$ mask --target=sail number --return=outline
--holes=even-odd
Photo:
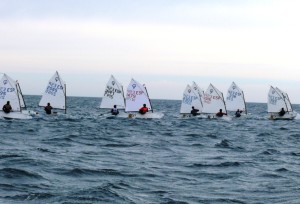
[[[113,99],[114,94],[116,93],[120,94],[121,92],[121,90],[113,88],[114,87],[108,86],[107,85],[104,95],[105,96],[109,98]]]
[[[184,94],[183,98],[182,103],[186,104],[191,105],[193,101],[198,99],[198,97],[197,96],[193,96],[186,94]]]
[[[6,93],[13,92],[15,91],[15,88],[12,88],[0,87],[0,99],[4,99],[6,95]]]
[[[144,93],[143,91],[138,91],[128,90],[126,97],[127,100],[135,101],[136,97],[136,96],[141,95],[145,94]]]
[[[219,96],[214,96],[207,94],[205,94],[204,97],[204,102],[208,104],[210,104],[212,100],[219,100],[223,99]]]
[[[270,104],[275,105],[277,104],[277,101],[283,99],[281,97],[277,97],[270,95],[268,95],[269,101]]]
[[[63,86],[50,82],[49,83],[45,92],[48,94],[55,96],[58,90],[61,90],[59,89],[63,90]]]
[[[240,92],[230,91],[232,90],[228,91],[228,95],[226,99],[231,101],[235,100],[233,99],[237,97],[237,96],[241,96],[241,93]]]

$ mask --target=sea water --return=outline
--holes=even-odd
[[[284,121],[267,120],[266,104],[248,103],[249,118],[235,118],[231,120],[194,118],[182,119],[179,115],[181,101],[169,100],[152,100],[154,111],[164,114],[163,118],[149,119],[110,118],[105,116],[110,110],[98,110],[100,98],[68,97],[68,107],[67,114],[59,113],[55,116],[44,115],[42,108],[37,107],[40,97],[36,96],[24,96],[29,109],[39,111],[39,115],[30,120],[0,120],[0,203],[300,203],[300,120]],[[300,106],[296,105],[295,110],[300,113]]]

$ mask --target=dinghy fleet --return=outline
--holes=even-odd
[[[244,93],[241,88],[239,88],[233,81],[228,89],[226,99],[224,99],[223,93],[211,84],[210,84],[205,93],[194,81],[191,86],[187,85],[184,91],[181,105],[180,114],[184,117],[190,117],[195,116],[192,111],[193,109],[197,109],[197,116],[204,118],[214,118],[222,116],[222,117],[226,118],[234,116],[235,117],[247,117],[248,112],[247,110]],[[287,93],[282,91],[278,88],[273,88],[271,85],[268,95],[268,118],[274,120],[282,119],[283,120],[290,120],[295,118],[297,114],[293,109]]]
[[[239,117],[247,117],[248,114],[243,91],[233,81],[228,90],[225,99],[223,93],[210,83],[205,92],[193,81],[191,85],[187,85],[183,93],[180,111],[180,115],[184,118],[194,117],[209,118],[217,118],[222,115],[222,118]],[[100,105],[99,109],[111,109],[115,106],[119,111],[124,110],[119,114],[113,116],[118,117],[141,118],[161,118],[164,114],[157,112],[155,115],[148,93],[146,86],[133,79],[131,79],[126,91],[126,96],[124,93],[123,86],[112,75],[106,85],[104,93]],[[19,83],[4,73],[0,81],[0,106],[2,107],[9,102],[12,109],[8,114],[3,110],[0,111],[0,118],[11,119],[30,119],[39,113],[31,110],[27,110],[24,98]],[[282,119],[286,120],[290,120],[295,118],[297,114],[293,109],[287,93],[276,87],[271,86],[268,95],[268,101],[267,106],[268,118],[274,120]],[[53,109],[61,109],[66,113],[67,109],[66,96],[66,84],[56,71],[49,81],[38,105],[44,107],[49,103]],[[147,107],[147,114],[141,114],[139,111],[142,106]]]

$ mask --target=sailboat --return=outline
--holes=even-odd
[[[268,107],[269,119],[278,120],[278,119],[285,120],[290,120],[295,118],[297,114],[297,113],[293,111],[290,100],[289,99],[288,94],[282,91],[278,88],[273,88],[275,87],[271,86],[270,87],[268,95]],[[286,113],[282,116],[279,115],[279,111],[283,108]]]
[[[193,82],[191,88],[192,86],[192,88],[198,95],[201,103],[201,107],[199,108],[199,112],[201,113],[203,109],[204,92],[195,82]]]
[[[26,106],[25,107],[25,103],[19,84],[11,78],[8,75],[4,74],[0,82],[0,107],[2,107],[9,101],[12,108],[12,112],[8,113],[6,113],[1,109],[0,113],[0,117],[2,117],[8,119],[30,119],[33,117],[28,113],[23,110]]]
[[[180,110],[180,114],[184,117],[191,117],[192,115],[191,113],[192,107],[199,110],[198,114],[199,113],[201,112],[203,107],[202,104],[198,91],[197,87],[193,86],[193,88],[189,85],[187,85],[183,93],[183,96]],[[196,87],[196,91],[195,89]]]
[[[118,109],[125,109],[125,101],[123,87],[114,77],[112,74],[109,80],[106,85],[106,87],[100,106],[101,109],[112,109],[114,105],[116,105]]]
[[[55,109],[60,109],[65,110],[65,114],[66,112],[66,85],[64,81],[61,78],[57,71],[55,73],[50,79],[39,103],[39,106],[44,107],[49,103]]]
[[[131,118],[134,117],[147,118],[151,118],[152,116],[153,110],[151,102],[147,91],[146,86],[142,85],[138,82],[136,80],[132,79],[127,88],[126,101],[126,105],[125,112],[130,114],[127,116]],[[148,108],[149,112],[143,115],[139,113],[138,114],[139,110],[143,105],[145,103]]]
[[[223,95],[222,91],[221,93],[216,87],[214,87],[211,83],[204,94],[204,98],[203,109],[202,113],[207,114],[208,118],[215,118],[216,113],[219,112],[220,109],[222,109],[223,113],[227,114],[227,112]]]
[[[227,111],[234,111],[234,112],[238,110],[238,109],[244,113],[245,114],[247,114],[247,112],[245,100],[243,91],[233,82],[232,83],[228,90],[226,100],[226,105]]]

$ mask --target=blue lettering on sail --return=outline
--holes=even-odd
[[[186,94],[184,94],[182,102],[184,104],[191,105],[193,101],[198,99],[198,97],[197,96],[193,96]]]
[[[45,92],[50,95],[56,96],[57,91],[59,90],[63,90],[63,86],[61,86],[61,85],[50,82],[49,83]]]
[[[7,93],[14,92],[15,90],[15,88],[12,88],[0,87],[0,99],[5,99],[5,97]]]
[[[6,93],[6,88],[4,87],[0,87],[0,99],[5,99]]]
[[[230,90],[228,91],[228,95],[226,99],[230,101],[233,101],[237,96],[241,96],[242,94],[239,92],[237,92]]]
[[[281,97],[277,97],[270,95],[268,95],[269,99],[269,103],[273,105],[276,105],[278,100],[279,100],[283,99]]]

